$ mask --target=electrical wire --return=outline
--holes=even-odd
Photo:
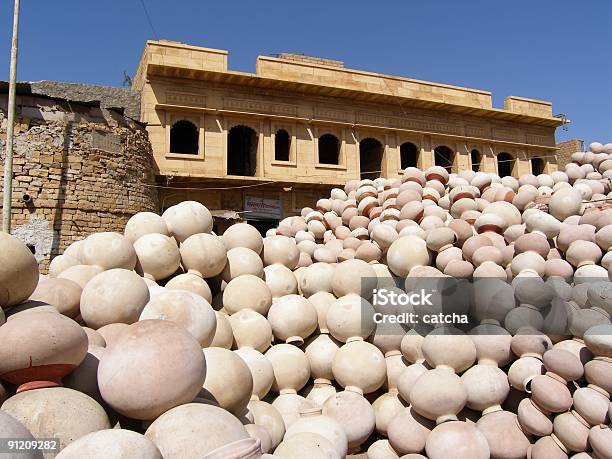
[[[158,39],[159,41],[159,36],[157,33],[150,16],[145,3],[144,0],[140,0],[140,4],[142,5],[143,10],[149,25],[157,41]]]

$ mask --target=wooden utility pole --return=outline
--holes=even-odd
[[[18,44],[18,24],[20,0],[14,0],[13,34],[12,39],[10,67],[8,103],[8,121],[7,132],[6,153],[4,165],[3,207],[3,223],[2,227],[4,232],[10,233],[11,227],[11,210],[12,188],[13,162],[13,143],[15,112],[16,84],[17,56]]]

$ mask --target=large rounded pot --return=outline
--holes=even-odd
[[[199,202],[191,201],[184,201],[167,209],[162,215],[169,231],[180,244],[190,236],[199,233],[211,233],[213,225],[213,219],[211,214],[207,208]]]
[[[176,272],[180,265],[180,254],[179,249],[174,239],[163,234],[151,233],[142,236],[134,242],[134,246],[138,259],[136,270],[145,277],[152,280],[161,280],[170,276]]]
[[[428,459],[446,459],[450,458],[459,459],[488,459],[490,456],[490,449],[486,437],[475,425],[460,421],[452,421],[443,423],[434,428],[427,439],[426,446],[426,451]]]
[[[27,299],[34,291],[39,280],[38,265],[34,256],[31,252],[20,240],[15,237],[5,233],[0,233],[0,308],[6,308],[17,305]]]
[[[245,274],[234,278],[228,282],[223,293],[223,306],[227,313],[231,315],[243,309],[248,308],[253,310],[263,315],[267,315],[272,303],[272,294],[266,282],[259,277],[251,274]]]
[[[131,242],[121,234],[112,232],[104,232],[100,233],[94,233],[87,237],[79,247],[79,259],[83,264],[99,266],[105,270],[116,268],[121,268],[129,270],[133,270],[136,265],[137,259],[137,255]]]
[[[162,459],[162,455],[154,443],[139,433],[130,430],[118,429],[105,429],[88,434],[71,443],[56,456],[57,459],[96,459],[102,457],[109,459],[126,459],[130,458],[149,459]]]

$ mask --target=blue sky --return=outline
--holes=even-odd
[[[233,70],[253,71],[257,54],[294,52],[343,60],[348,67],[493,91],[494,106],[501,107],[506,96],[515,95],[552,101],[554,113],[566,113],[572,121],[568,131],[557,130],[557,140],[578,137],[587,141],[612,142],[612,1],[606,0],[462,0],[296,1],[110,0],[105,1],[79,0],[22,0],[18,79],[34,81],[44,79],[112,85],[122,85],[124,71],[133,75],[146,40],[152,38],[166,38],[193,44],[229,50],[229,66]],[[0,4],[0,79],[8,79],[12,14],[12,1],[6,0]],[[147,20],[142,3],[146,5],[155,33]]]

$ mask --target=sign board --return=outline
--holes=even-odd
[[[245,218],[253,217],[275,219],[282,219],[282,205],[280,200],[260,198],[258,197],[245,196],[244,210],[245,212]]]

